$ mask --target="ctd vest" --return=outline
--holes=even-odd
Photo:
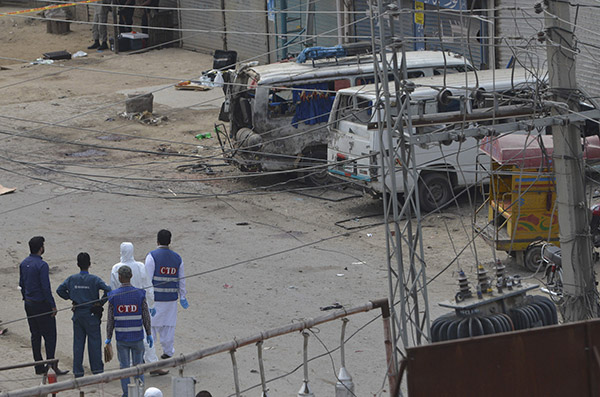
[[[179,285],[179,269],[181,262],[181,258],[178,254],[171,250],[166,248],[159,248],[150,252],[155,262],[155,267],[152,281],[154,288],[154,295],[155,301],[175,301],[178,299]]]
[[[144,335],[142,315],[142,305],[145,298],[146,291],[130,286],[124,286],[109,293],[109,301],[113,305],[115,326],[116,340],[124,342],[132,342],[139,341],[144,339]]]

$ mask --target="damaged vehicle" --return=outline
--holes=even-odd
[[[535,97],[545,84],[527,70],[516,68],[462,73],[444,77],[417,78],[411,80],[414,90],[406,97],[401,98],[410,109],[413,129],[410,133],[403,120],[405,137],[447,132],[449,136],[460,136],[463,128],[528,119],[541,110],[532,105]],[[339,180],[353,183],[367,193],[377,196],[390,189],[391,179],[395,178],[398,194],[404,194],[404,183],[401,162],[396,163],[395,170],[382,167],[381,153],[389,152],[386,116],[374,85],[359,86],[338,91],[331,115],[329,126],[332,136],[328,151],[329,173]],[[414,156],[419,180],[407,180],[407,188],[417,190],[421,209],[428,212],[443,208],[456,198],[455,190],[468,188],[478,183],[479,142],[474,137],[426,142],[414,145]],[[399,136],[394,134],[392,152],[399,149]],[[406,115],[399,115],[394,99],[392,121]],[[383,123],[383,138],[379,133],[379,125]],[[484,183],[484,172],[479,180]],[[527,133],[527,131],[515,131],[515,133]]]
[[[275,171],[299,169],[306,182],[317,185],[326,183],[328,176],[326,169],[327,147],[330,137],[327,127],[330,112],[337,90],[353,86],[373,83],[374,64],[372,55],[358,55],[351,57],[316,59],[306,63],[284,62],[259,66],[254,63],[240,64],[237,69],[229,73],[225,101],[221,107],[220,121],[230,121],[229,137],[232,145],[232,160],[241,170],[254,171]],[[409,78],[433,76],[474,70],[470,63],[463,57],[448,52],[430,51],[406,52],[406,61]]]

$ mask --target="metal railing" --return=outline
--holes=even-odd
[[[235,351],[241,347],[259,343],[265,340],[291,333],[309,329],[320,324],[375,309],[380,309],[383,322],[384,340],[388,372],[387,374],[390,390],[397,390],[397,375],[390,364],[393,356],[391,335],[390,316],[390,307],[387,299],[378,299],[362,305],[329,313],[325,315],[280,327],[264,331],[252,336],[235,340],[168,359],[95,375],[78,378],[51,384],[0,393],[0,397],[19,397],[38,396],[67,390],[78,389],[83,387],[141,375],[145,373],[165,368],[182,366],[187,363],[221,353],[228,352],[234,357]],[[236,394],[239,395],[239,390],[236,383]]]

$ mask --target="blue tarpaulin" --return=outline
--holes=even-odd
[[[318,123],[327,122],[333,104],[334,96],[327,92],[328,88],[328,83],[319,83],[317,84],[311,84],[296,86],[293,91],[293,101],[296,105],[296,110],[292,121],[292,125],[297,128],[298,123],[303,122],[308,125],[313,125]]]
[[[303,63],[309,59],[315,60],[316,59],[328,58],[341,57],[346,56],[346,50],[340,45],[333,47],[319,47],[321,46],[307,48],[302,51],[298,56],[296,60],[297,63]]]

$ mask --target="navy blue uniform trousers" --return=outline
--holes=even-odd
[[[86,338],[88,342],[88,355],[90,367],[93,374],[97,374],[102,373],[104,369],[102,359],[102,348],[101,325],[101,320],[97,317],[91,314],[89,308],[83,308],[85,309],[75,310],[72,320],[73,322],[73,372],[76,378],[84,375],[83,360]]]

